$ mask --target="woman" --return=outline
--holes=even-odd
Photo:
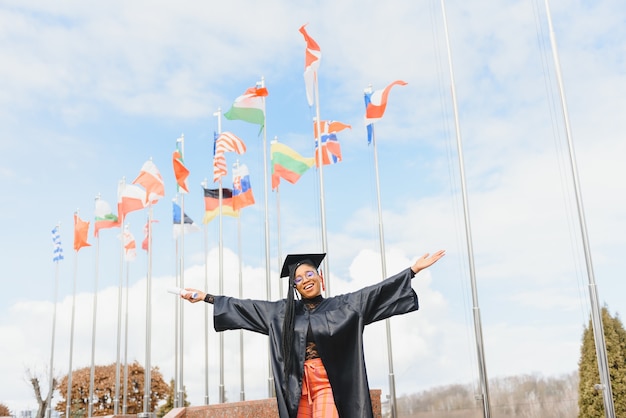
[[[378,283],[354,292],[327,298],[321,297],[325,282],[317,270],[326,254],[299,254],[286,256],[280,277],[289,277],[289,290],[286,300],[272,301],[246,300],[208,294],[195,289],[181,296],[193,303],[203,301],[214,304],[214,326],[217,331],[232,329],[245,329],[269,335],[272,364],[280,418],[313,417],[369,418],[373,415],[363,352],[363,332],[365,325],[397,315],[407,313],[418,309],[418,298],[411,286],[411,279],[420,271],[430,266],[446,254],[442,249],[432,255],[424,254],[409,268]],[[300,294],[301,300],[294,300],[294,289]]]

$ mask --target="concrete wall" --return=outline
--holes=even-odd
[[[193,406],[185,408],[176,408],[170,411],[164,418],[267,418],[274,418],[278,417],[278,410],[275,398],[265,399],[200,406]],[[382,418],[381,405],[381,389],[370,390],[374,415],[374,418]]]

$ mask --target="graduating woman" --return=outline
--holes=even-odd
[[[203,301],[214,305],[214,326],[216,331],[244,329],[268,335],[270,339],[271,360],[280,418],[322,417],[367,418],[373,417],[363,349],[363,333],[365,325],[397,315],[418,310],[418,297],[411,286],[411,279],[420,271],[430,266],[446,254],[441,250],[431,255],[425,254],[410,267],[378,283],[354,292],[323,299],[324,280],[317,270],[326,254],[293,254],[286,257],[280,277],[290,277],[287,299],[277,301],[247,300],[209,294],[195,289],[181,296],[193,303]],[[300,300],[294,299],[294,289],[300,296]]]

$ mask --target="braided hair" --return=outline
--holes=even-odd
[[[289,278],[289,286],[286,300],[285,313],[282,330],[283,337],[282,341],[283,369],[286,380],[293,372],[293,359],[294,355],[293,350],[295,311],[295,297],[294,295],[296,286],[294,282],[296,268],[302,265],[307,265],[316,269],[314,263],[309,260],[305,260],[290,267]]]

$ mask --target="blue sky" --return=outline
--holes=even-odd
[[[25,370],[46,376],[49,365],[55,278],[50,231],[60,221],[65,260],[60,264],[54,366],[56,376],[67,374],[73,280],[77,279],[74,367],[90,366],[93,304],[97,278],[96,364],[115,362],[117,323],[117,287],[120,279],[119,230],[103,230],[98,244],[72,252],[73,212],[92,222],[96,194],[114,206],[118,180],[133,181],[145,161],[151,157],[165,179],[166,195],[154,208],[153,312],[152,361],[169,381],[174,371],[174,297],[164,291],[175,283],[176,251],[171,222],[175,186],[170,158],[178,137],[183,133],[191,193],[185,197],[185,212],[200,224],[204,208],[200,183],[211,176],[211,149],[217,109],[228,110],[233,100],[263,77],[267,88],[267,145],[275,137],[305,155],[313,155],[312,118],[315,113],[306,102],[303,74],[305,43],[298,29],[303,23],[323,50],[319,76],[321,117],[353,125],[338,135],[345,161],[323,169],[331,293],[342,293],[381,280],[374,160],[363,126],[363,91],[370,83],[376,90],[399,78],[409,83],[393,89],[384,119],[376,127],[388,274],[404,269],[423,253],[445,248],[448,256],[415,280],[421,311],[391,320],[398,395],[444,384],[477,382],[469,277],[447,57],[440,2],[403,0],[324,2],[272,0],[212,3],[125,2],[87,3],[0,2],[0,174],[3,234],[0,328],[5,342],[0,349],[0,400],[14,411],[36,407]],[[476,272],[488,376],[534,373],[551,376],[576,370],[582,331],[590,315],[587,280],[564,128],[543,2],[483,1],[446,3],[458,102]],[[551,3],[594,268],[601,303],[620,314],[624,313],[625,221],[623,110],[626,106],[624,52],[626,7],[617,1]],[[272,298],[278,298],[278,244],[284,254],[321,251],[320,188],[318,173],[310,169],[296,186],[283,182],[279,193],[268,193]],[[244,156],[227,155],[229,166],[237,159],[248,166],[257,205],[245,209],[240,220],[244,297],[265,299],[265,196],[262,136],[255,125],[222,119],[222,128],[242,137],[248,149]],[[203,403],[204,309],[196,304],[185,308],[185,384],[192,404]],[[141,251],[129,270],[130,318],[129,359],[145,362],[145,254]],[[267,367],[264,336],[245,334],[246,398],[265,398]],[[365,334],[370,385],[387,392],[387,358],[383,324],[373,324]],[[237,221],[223,219],[225,295],[238,295]],[[185,284],[204,289],[204,232],[185,236]],[[238,333],[227,333],[226,391],[233,401],[239,392]],[[218,221],[207,225],[209,290],[217,293]],[[217,337],[210,331],[211,401],[217,401]],[[133,211],[126,221],[139,242],[147,214]]]

